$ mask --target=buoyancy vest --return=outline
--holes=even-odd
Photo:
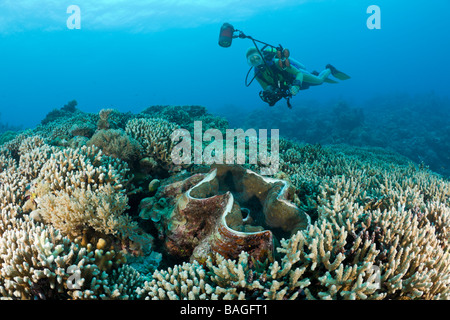
[[[275,65],[274,59],[276,52],[272,51],[268,51],[264,50],[263,52],[265,63],[258,67],[254,68],[254,75],[264,81],[270,85],[277,87],[281,89],[287,89],[293,82],[296,78],[295,75],[285,70],[282,70]],[[296,68],[301,69],[295,62],[290,61],[292,66]]]

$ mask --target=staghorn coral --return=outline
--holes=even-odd
[[[307,170],[298,166],[293,166],[298,176],[292,175],[294,186],[303,172],[313,173],[319,183],[315,184],[316,192],[314,196],[308,195],[298,197],[309,200],[311,210],[316,211],[317,220],[310,230],[308,242],[316,244],[302,250],[308,259],[313,259],[311,278],[319,279],[313,288],[305,288],[309,298],[354,299],[376,298],[395,299],[402,298],[415,299],[421,297],[428,299],[441,299],[449,296],[449,276],[446,270],[450,261],[448,255],[448,227],[449,183],[437,176],[418,169],[409,162],[393,154],[377,149],[344,148],[328,147],[327,150],[329,161],[337,164],[333,168],[322,166],[317,169],[306,163]],[[376,268],[380,280],[378,290],[373,292],[373,272]],[[328,269],[331,262],[337,269]],[[323,261],[323,257],[330,257],[330,261]],[[335,151],[343,151],[347,154],[340,154]],[[436,221],[436,209],[439,215]],[[439,222],[437,230],[435,221]]]
[[[97,299],[128,298],[133,286],[122,287],[119,282],[129,281],[129,284],[139,280],[139,275],[125,267],[116,267],[123,263],[123,257],[118,252],[95,249],[91,245],[83,247],[65,237],[56,229],[28,220],[15,220],[15,227],[4,231],[0,236],[0,297],[7,297],[17,299]]]
[[[21,207],[25,201],[25,192],[27,185],[27,181],[25,176],[21,174],[19,170],[17,165],[17,161],[11,157],[6,155],[0,155],[1,168],[0,177],[0,209],[7,209],[12,211],[15,215],[22,212]]]
[[[11,149],[3,148],[0,154],[0,193],[2,201],[0,207],[0,297],[18,299],[127,299],[134,291],[134,287],[130,285],[141,278],[138,274],[123,264],[125,256],[129,250],[140,250],[136,245],[143,244],[150,239],[136,232],[134,223],[122,213],[128,205],[125,193],[128,168],[125,164],[104,155],[96,147],[61,150],[45,143],[43,137],[28,135],[18,141],[14,149],[15,158]],[[47,224],[43,224],[31,219],[25,213],[27,209],[26,204],[31,204],[32,209],[53,220]],[[92,229],[91,238],[81,237],[66,237],[64,233],[71,234],[88,226]],[[112,237],[123,238],[118,248]],[[67,213],[72,210],[72,214],[79,213],[77,218]],[[96,217],[88,216],[94,212]],[[29,215],[35,218],[40,215]],[[77,225],[80,220],[83,225]]]
[[[129,208],[126,191],[129,184],[128,166],[119,160],[106,156],[95,146],[77,149],[68,148],[49,154],[44,164],[39,165],[38,175],[28,175],[29,181],[29,192],[30,198],[22,205],[22,210],[34,219],[54,226],[71,239],[85,239],[83,243],[90,243],[96,244],[99,239],[106,239],[109,245],[123,247],[132,252],[141,250],[141,246],[148,246],[152,236],[144,237],[139,236],[141,232],[137,226],[126,212]]]
[[[417,220],[411,222],[405,213],[396,219],[397,212],[384,216],[380,213],[372,223],[373,232],[368,226],[357,235],[349,235],[344,225],[338,229],[331,223],[325,220],[315,224],[305,231],[300,231],[290,238],[282,241],[282,246],[278,250],[282,258],[269,265],[265,264],[253,265],[248,253],[241,253],[238,260],[225,259],[217,254],[215,260],[209,259],[205,267],[196,261],[171,268],[166,271],[155,271],[152,281],[146,281],[143,287],[138,289],[139,296],[148,299],[264,299],[272,300],[303,299],[447,299],[449,294],[449,280],[448,275],[449,253],[442,249],[434,253],[432,249],[436,244],[436,240],[427,244],[425,240],[434,229],[429,224],[420,232]],[[383,229],[377,230],[378,224],[382,225],[394,219],[395,230],[404,230],[401,235],[393,235]],[[391,245],[393,249],[381,251],[376,249],[375,240],[387,248]],[[397,245],[408,243],[405,249],[396,250]],[[386,264],[375,264],[380,257]]]
[[[282,241],[275,262],[261,266],[250,262],[248,253],[242,253],[237,260],[227,260],[220,256],[209,260],[205,266],[195,262],[156,272],[140,291],[140,295],[150,299],[366,299],[450,299],[450,258],[448,237],[450,212],[450,183],[439,176],[414,166],[407,160],[395,154],[378,149],[365,148],[305,146],[282,142],[281,176],[289,178],[296,188],[300,206],[307,209],[314,221],[311,226]]]
[[[19,207],[15,211],[22,213],[29,213],[33,219],[51,224],[73,239],[88,236],[87,242],[92,240],[95,245],[99,238],[106,237],[110,243],[116,240],[122,241],[122,245],[129,246],[131,242],[141,243],[142,241],[134,241],[138,232],[136,225],[125,212],[128,208],[128,199],[125,193],[128,182],[128,166],[117,160],[106,156],[96,147],[84,147],[80,149],[72,149],[68,148],[63,151],[55,147],[47,145],[40,136],[32,136],[22,140],[17,152],[20,159],[17,165],[14,159],[9,158],[10,164],[8,172],[2,173],[5,177],[3,181],[4,191],[0,191],[4,199],[4,205],[12,204]]]
[[[183,299],[196,300],[244,300],[265,299],[269,300],[296,299],[302,293],[302,289],[310,284],[309,279],[301,278],[306,268],[302,267],[293,267],[299,259],[300,253],[297,249],[300,232],[293,236],[293,241],[283,241],[279,251],[285,254],[281,262],[277,261],[269,265],[267,261],[255,264],[248,253],[242,252],[236,260],[226,259],[218,253],[213,257],[208,258],[206,265],[202,265],[195,261],[191,263],[184,263],[162,271],[155,271],[151,280],[144,282],[143,286],[137,289],[138,298],[161,300],[179,300]]]

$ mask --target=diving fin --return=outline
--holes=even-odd
[[[339,83],[337,81],[330,79],[329,80],[328,78],[324,80],[324,82],[334,84]]]
[[[326,67],[326,68],[331,70],[331,74],[336,78],[340,80],[346,80],[351,78],[350,76],[338,70],[333,66],[331,64],[327,64]]]

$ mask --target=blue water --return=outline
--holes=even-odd
[[[98,112],[101,108],[112,107],[122,111],[138,112],[151,105],[202,105],[212,112],[226,113],[231,108],[247,110],[268,107],[258,96],[259,88],[256,82],[247,88],[243,82],[248,69],[244,51],[253,44],[248,39],[234,39],[232,47],[222,48],[218,44],[219,29],[223,22],[228,22],[256,39],[289,48],[293,57],[305,64],[308,69],[321,71],[328,62],[350,75],[352,79],[336,85],[325,84],[299,93],[293,100],[294,105],[307,98],[325,101],[341,98],[356,102],[371,98],[380,94],[395,92],[415,94],[433,92],[439,96],[448,96],[448,85],[450,46],[448,19],[450,4],[448,0],[419,1],[401,0],[348,1],[192,1],[187,5],[180,1],[120,1],[77,1],[10,1],[0,0],[0,122],[32,128],[39,123],[49,111],[59,108],[72,99],[77,99],[79,109],[86,112]],[[66,22],[70,15],[65,11],[73,3],[81,8],[81,29],[67,29]],[[366,11],[369,5],[378,5],[381,10],[381,29],[368,30],[366,22],[370,15]]]

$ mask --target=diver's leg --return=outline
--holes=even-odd
[[[329,69],[325,69],[317,75],[316,75],[309,73],[304,73],[303,80],[303,81],[308,83],[310,85],[319,85],[323,83],[328,77],[331,73],[331,70]]]

